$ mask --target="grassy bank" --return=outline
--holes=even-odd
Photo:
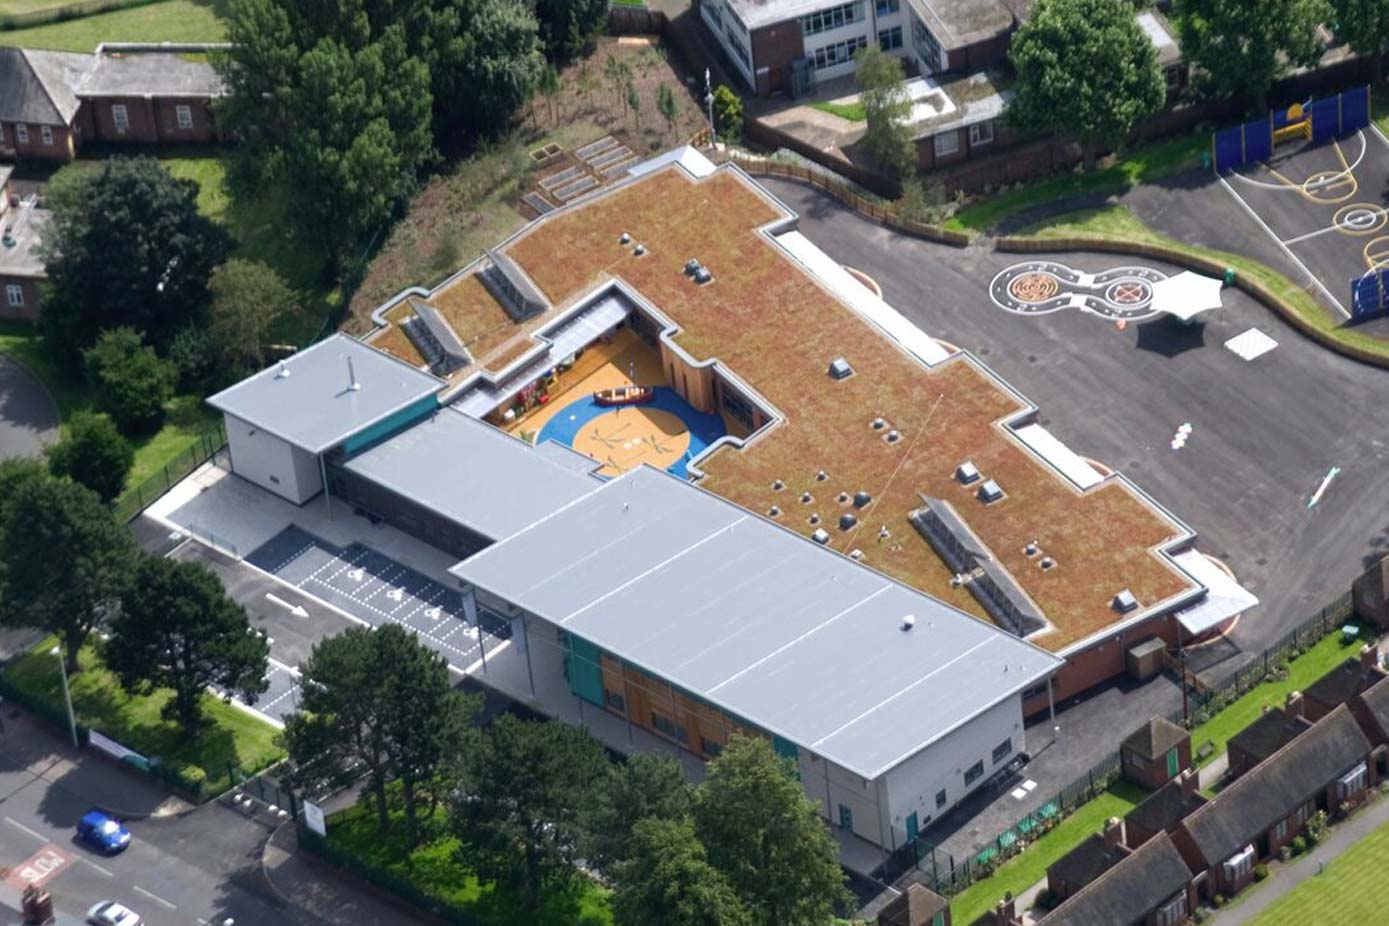
[[[120,687],[114,675],[104,667],[95,648],[89,644],[81,652],[82,671],[69,677],[71,694],[78,722],[98,731],[146,757],[160,757],[166,766],[200,768],[205,777],[204,794],[211,797],[230,787],[228,762],[249,770],[264,768],[284,755],[276,742],[280,731],[263,720],[210,695],[204,697],[207,724],[197,740],[188,741],[179,727],[160,718],[160,711],[173,693],[159,690],[147,697],[129,695]],[[64,711],[58,660],[50,651],[57,641],[51,637],[9,666],[5,673],[6,680],[31,697],[43,701],[59,713]]]
[[[1256,260],[1240,255],[1186,244],[1151,230],[1123,206],[1108,206],[1097,209],[1081,210],[1047,220],[1029,228],[1025,233],[1042,238],[1065,238],[1079,236],[1095,236],[1115,241],[1154,244],[1175,249],[1183,253],[1218,261],[1247,277],[1256,280],[1277,295],[1311,326],[1325,333],[1335,340],[1380,356],[1389,357],[1389,344],[1357,329],[1344,326],[1320,305],[1308,291],[1298,286],[1280,272]]]
[[[861,122],[866,121],[866,113],[863,105],[860,101],[849,104],[843,104],[831,102],[812,102],[808,104],[810,108],[828,113],[850,121]]]
[[[1251,926],[1340,926],[1344,924],[1385,922],[1384,897],[1379,893],[1389,861],[1389,826],[1383,826],[1354,844],[1340,856],[1329,863],[1320,875],[1303,881],[1284,897],[1273,903],[1251,921]]]
[[[100,42],[220,42],[225,40],[225,28],[211,3],[189,0],[166,0],[148,5],[8,31],[0,32],[0,43],[29,48],[91,53]]]

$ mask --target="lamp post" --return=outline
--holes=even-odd
[[[705,100],[707,108],[710,133],[710,145],[711,149],[715,146],[716,134],[712,107],[713,97],[711,83],[710,72],[707,66],[704,73],[706,87]]]
[[[61,646],[55,645],[50,652],[59,660],[60,674],[70,733],[74,748],[80,748],[76,725],[75,718],[66,669]]]

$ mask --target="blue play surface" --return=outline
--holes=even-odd
[[[667,471],[683,478],[687,476],[686,464],[727,433],[725,423],[720,415],[703,413],[695,409],[670,387],[658,387],[653,401],[640,407],[658,409],[677,416],[685,425],[689,432],[689,445],[686,452],[678,460],[667,467]],[[573,448],[576,436],[583,427],[601,415],[615,412],[614,408],[598,406],[591,395],[564,407],[543,426],[536,443],[553,440]]]

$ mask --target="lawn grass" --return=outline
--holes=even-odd
[[[1389,864],[1389,825],[1384,825],[1365,836],[1328,864],[1320,875],[1305,880],[1284,897],[1274,902],[1249,922],[1251,926],[1339,926],[1358,923],[1380,923],[1385,921],[1384,900],[1380,890],[1384,882],[1384,873]]]
[[[567,892],[550,892],[543,896],[541,909],[533,914],[522,909],[517,896],[492,884],[482,884],[457,858],[459,838],[447,832],[438,816],[434,821],[435,831],[422,846],[410,852],[405,842],[400,812],[392,813],[393,831],[383,834],[378,830],[376,816],[367,803],[362,803],[329,818],[328,843],[334,850],[402,882],[432,900],[442,903],[491,926],[610,926],[612,919],[608,891],[586,877],[578,880],[576,888]]]
[[[986,233],[1007,218],[1039,205],[1080,195],[1117,193],[1143,182],[1151,181],[1196,165],[1209,144],[1208,136],[1198,135],[1145,146],[1134,150],[1109,167],[1087,173],[1076,172],[1019,187],[979,201],[959,210],[945,225],[946,229],[971,234]]]
[[[206,774],[203,794],[211,797],[230,787],[228,763],[234,763],[247,770],[259,770],[284,756],[278,743],[279,731],[264,720],[208,694],[203,701],[208,723],[196,741],[187,741],[178,725],[160,719],[160,710],[173,694],[166,690],[144,697],[127,695],[103,664],[94,646],[90,644],[81,650],[82,671],[70,677],[70,691],[79,723],[92,728],[148,758],[159,756],[167,766],[197,766]],[[51,636],[9,666],[4,673],[7,680],[21,691],[52,706],[56,712],[64,711],[58,660],[50,652],[57,640]]]
[[[1214,747],[1203,760],[1194,756],[1197,765],[1203,765],[1224,753],[1229,739],[1257,719],[1265,706],[1281,706],[1289,692],[1303,689],[1326,674],[1342,662],[1357,655],[1362,642],[1373,642],[1375,636],[1370,631],[1362,631],[1361,637],[1346,641],[1339,632],[1332,632],[1288,664],[1287,678],[1262,683],[1223,709],[1211,719],[1191,731],[1193,754],[1208,742]]]
[[[192,0],[164,0],[153,4],[4,32],[0,36],[4,44],[29,48],[81,52],[92,52],[100,42],[220,42],[225,40],[225,27],[211,4]]]
[[[827,101],[825,102],[812,102],[808,104],[811,108],[831,114],[847,120],[858,122],[866,121],[866,113],[863,104],[857,101],[850,104],[841,104]]]
[[[1042,222],[1027,229],[1024,233],[1038,237],[1064,238],[1076,236],[1094,236],[1119,241],[1155,244],[1175,249],[1186,254],[1217,261],[1262,284],[1277,295],[1310,325],[1342,343],[1384,357],[1389,357],[1389,343],[1351,327],[1345,327],[1317,302],[1308,289],[1298,286],[1280,272],[1258,261],[1241,255],[1189,245],[1151,230],[1123,206],[1106,206],[1096,209],[1077,210]]]
[[[978,881],[951,899],[953,922],[967,926],[986,913],[1010,890],[1015,897],[1045,877],[1047,868],[1089,836],[1099,831],[1108,817],[1122,817],[1149,794],[1127,781],[1119,780],[1094,799],[1083,805],[1054,828],[1039,838],[1025,850],[1000,866],[992,876]]]

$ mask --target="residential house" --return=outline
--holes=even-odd
[[[42,231],[50,216],[46,211],[38,208],[34,196],[19,202],[11,187],[10,180],[13,169],[10,165],[0,165],[0,289],[5,297],[0,302],[0,319],[32,319],[38,314],[38,285],[45,276],[44,265],[37,251]]]
[[[1186,769],[1180,775],[1151,794],[1132,809],[1124,818],[1124,842],[1129,849],[1136,849],[1161,833],[1171,833],[1180,822],[1208,801],[1198,792],[1199,775],[1195,769]]]
[[[218,137],[211,103],[225,93],[225,85],[210,63],[185,59],[177,49],[137,45],[102,45],[92,54],[0,47],[0,86],[15,90],[0,96],[0,157],[72,161],[84,143],[96,142],[147,144],[209,142]]]
[[[1347,705],[1356,718],[1374,748],[1372,756],[1377,778],[1389,777],[1389,679],[1385,679],[1353,698]]]
[[[1129,855],[1130,851],[1123,843],[1123,823],[1117,818],[1110,818],[1099,833],[1093,834],[1047,868],[1047,886],[1058,899],[1068,898],[1090,884]]]
[[[1342,705],[1235,781],[1215,798],[1182,821],[1171,837],[1207,896],[1232,896],[1252,881],[1254,867],[1300,834],[1309,818],[1319,810],[1335,811],[1342,804],[1359,802],[1375,779],[1367,761],[1373,747],[1349,709]]]
[[[1386,677],[1386,673],[1380,668],[1378,651],[1374,646],[1364,645],[1357,658],[1348,659],[1318,680],[1303,690],[1303,713],[1307,720],[1314,722],[1330,713],[1335,707],[1348,702]]]
[[[1126,737],[1120,747],[1123,776],[1148,790],[1156,790],[1177,776],[1191,764],[1190,734],[1184,728],[1164,718],[1154,717]]]
[[[947,899],[919,884],[913,883],[904,891],[887,903],[877,915],[877,926],[951,926],[950,906]]]
[[[1229,739],[1227,747],[1228,776],[1233,779],[1245,774],[1291,742],[1312,726],[1303,715],[1303,700],[1300,692],[1289,692],[1286,707],[1265,707],[1260,716]]]

